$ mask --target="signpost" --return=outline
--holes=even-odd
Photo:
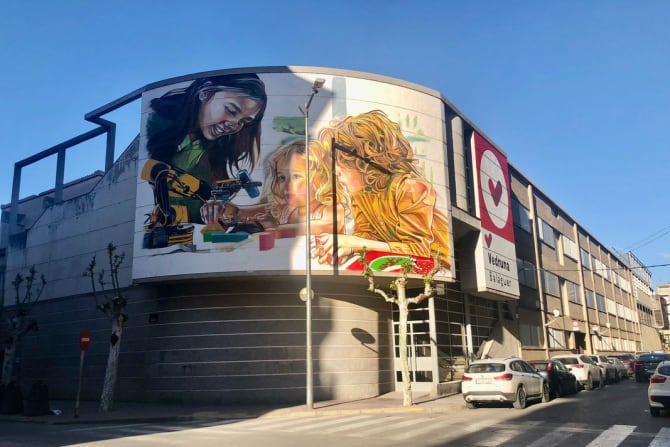
[[[77,419],[79,415],[79,406],[83,368],[85,351],[89,346],[91,342],[91,335],[88,330],[84,330],[80,333],[79,342],[81,351],[80,358],[80,364],[79,375],[75,407],[74,416]]]

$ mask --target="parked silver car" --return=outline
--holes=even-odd
[[[628,368],[619,358],[612,357],[608,357],[608,362],[615,367],[615,381],[617,382],[622,379],[629,379]]]
[[[591,360],[599,367],[604,378],[605,383],[610,383],[614,381],[619,381],[615,377],[616,373],[616,369],[608,360],[607,356],[598,354],[600,355],[590,355]]]

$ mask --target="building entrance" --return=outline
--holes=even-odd
[[[431,391],[431,386],[433,379],[433,367],[432,348],[430,340],[429,320],[408,320],[407,331],[407,353],[412,390],[419,391]],[[394,341],[396,389],[402,389],[402,364],[400,356],[398,322],[394,320]],[[394,312],[394,317],[397,317],[397,312]],[[410,315],[414,316],[412,311]]]

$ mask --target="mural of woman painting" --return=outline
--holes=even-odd
[[[306,198],[306,162],[304,138],[295,138],[283,144],[267,157],[265,161],[266,176],[263,193],[258,205],[237,206],[232,203],[222,203],[210,200],[201,210],[203,222],[210,223],[218,220],[227,221],[259,221],[265,229],[273,228],[279,230],[279,237],[291,237],[305,234],[305,217],[307,213]],[[322,146],[318,144],[310,147],[310,224],[313,232],[333,232],[334,219],[332,180],[329,159]],[[344,231],[345,206],[338,204],[336,208],[338,231]],[[347,198],[346,192],[340,189],[337,197]]]
[[[337,177],[348,191],[353,219],[353,234],[337,234],[337,248],[334,244],[334,235],[325,233],[316,236],[312,242],[313,257],[323,264],[333,263],[333,250],[337,250],[338,263],[342,264],[355,254],[374,251],[431,258],[439,254],[439,261],[443,269],[450,269],[448,218],[436,208],[436,190],[423,176],[417,166],[410,143],[403,135],[398,124],[391,121],[382,111],[375,110],[355,116],[348,117],[336,124],[322,129],[319,134],[319,141],[330,151],[332,143],[335,143]]]
[[[157,161],[167,164],[177,181],[184,172],[203,183],[203,192],[217,181],[234,178],[235,172],[244,169],[252,170],[256,164],[260,150],[261,124],[267,101],[264,83],[254,74],[235,74],[196,79],[189,87],[171,90],[162,96],[151,100],[150,106],[151,110],[147,124],[147,149],[152,165]],[[170,205],[185,206],[188,210],[189,222],[200,223],[200,207],[209,197],[196,196],[192,187],[187,189],[187,193],[170,191]]]

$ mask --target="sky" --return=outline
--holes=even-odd
[[[64,0],[56,2],[29,0],[3,0],[0,10],[0,147],[8,161],[0,165],[0,204],[10,203],[14,163],[97,127],[83,119],[85,114],[148,84],[177,76],[219,69],[268,66],[311,66],[351,70],[397,78],[438,91],[506,153],[510,162],[606,247],[632,252],[652,271],[654,285],[670,282],[670,248],[670,204],[667,184],[670,172],[670,139],[664,136],[670,122],[670,1],[564,0],[557,2],[525,1],[398,0],[278,1],[106,1]],[[104,169],[104,141],[102,137],[67,151],[65,182]],[[20,198],[51,189],[55,182],[55,156],[23,170]],[[140,130],[140,105],[137,101],[104,117],[117,123],[117,157]]]

